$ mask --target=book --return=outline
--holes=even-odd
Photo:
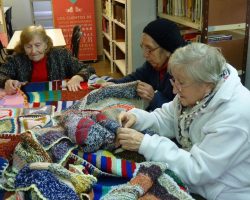
[[[219,34],[215,35],[209,35],[208,38],[208,42],[210,43],[217,42],[221,41],[232,40],[232,35],[230,34]]]

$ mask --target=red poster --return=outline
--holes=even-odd
[[[78,58],[81,60],[97,60],[97,54],[96,35],[95,12],[94,0],[53,0],[52,3],[53,10],[54,28],[61,28],[64,35],[67,46],[70,50],[72,32],[75,25],[81,25],[82,27],[83,36],[81,38]]]

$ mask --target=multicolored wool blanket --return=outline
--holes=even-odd
[[[55,106],[55,111],[58,112],[64,110],[74,104],[78,100],[82,98],[92,90],[89,87],[87,82],[82,82],[81,84],[82,90],[75,92],[68,91],[66,87],[66,80],[54,80],[56,81],[42,82],[31,82],[21,87],[15,95],[6,95],[0,99],[0,107],[21,108],[25,107],[30,108],[39,107],[47,105],[51,105]]]
[[[177,176],[167,168],[167,164],[142,162],[143,158],[131,152],[125,152],[118,154],[111,151],[115,150],[114,142],[116,130],[119,125],[116,120],[116,115],[120,112],[136,107],[144,109],[147,105],[137,96],[136,90],[137,82],[120,84],[94,90],[90,92],[80,100],[59,114],[55,115],[54,106],[49,105],[36,108],[22,108],[12,109],[5,108],[0,114],[0,147],[0,186],[3,190],[0,194],[0,199],[18,199],[101,199],[124,199],[123,195],[127,199],[178,199],[192,199],[185,186]],[[155,134],[150,129],[144,134]],[[36,99],[36,94],[31,97]],[[126,156],[130,155],[129,160]]]

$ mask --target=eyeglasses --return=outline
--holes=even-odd
[[[140,45],[143,52],[147,54],[151,54],[152,53],[159,48],[161,47],[159,46],[152,49],[149,48],[144,46],[145,45],[140,44],[142,45]]]
[[[169,79],[172,86],[176,88],[180,93],[184,87],[185,88],[189,87],[194,84],[194,82],[192,83],[187,84],[178,82],[178,81],[173,78]]]

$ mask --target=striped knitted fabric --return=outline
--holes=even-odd
[[[74,155],[70,155],[71,161],[71,163],[77,163],[83,165],[88,172],[88,173],[92,174],[97,177],[101,176],[105,176],[109,175],[121,177],[131,179],[136,168],[137,163],[123,159],[119,159],[114,156],[105,156],[101,153],[99,152],[103,152],[103,151],[92,153],[83,153],[81,150],[77,149],[73,151]]]
[[[112,77],[107,76],[103,76],[99,77],[95,74],[93,74],[89,77],[88,82],[88,87],[91,88],[96,89],[94,88],[99,88],[101,85],[100,84],[107,82],[107,81],[112,79]]]
[[[42,105],[52,105],[56,106],[56,111],[62,111],[59,109],[65,109],[77,100],[81,99],[83,97],[91,91],[89,90],[86,82],[81,83],[82,90],[75,92],[68,91],[66,87],[66,80],[57,80],[55,81],[43,82],[39,82],[29,83],[22,87],[22,89],[27,97],[28,101],[30,107],[36,107]],[[70,103],[67,102],[70,101]]]
[[[75,103],[78,101],[47,101],[45,102],[34,102],[28,103],[28,107],[32,108],[36,108],[50,105],[53,106],[55,106],[55,112],[59,112],[63,110],[65,110],[70,107]]]

